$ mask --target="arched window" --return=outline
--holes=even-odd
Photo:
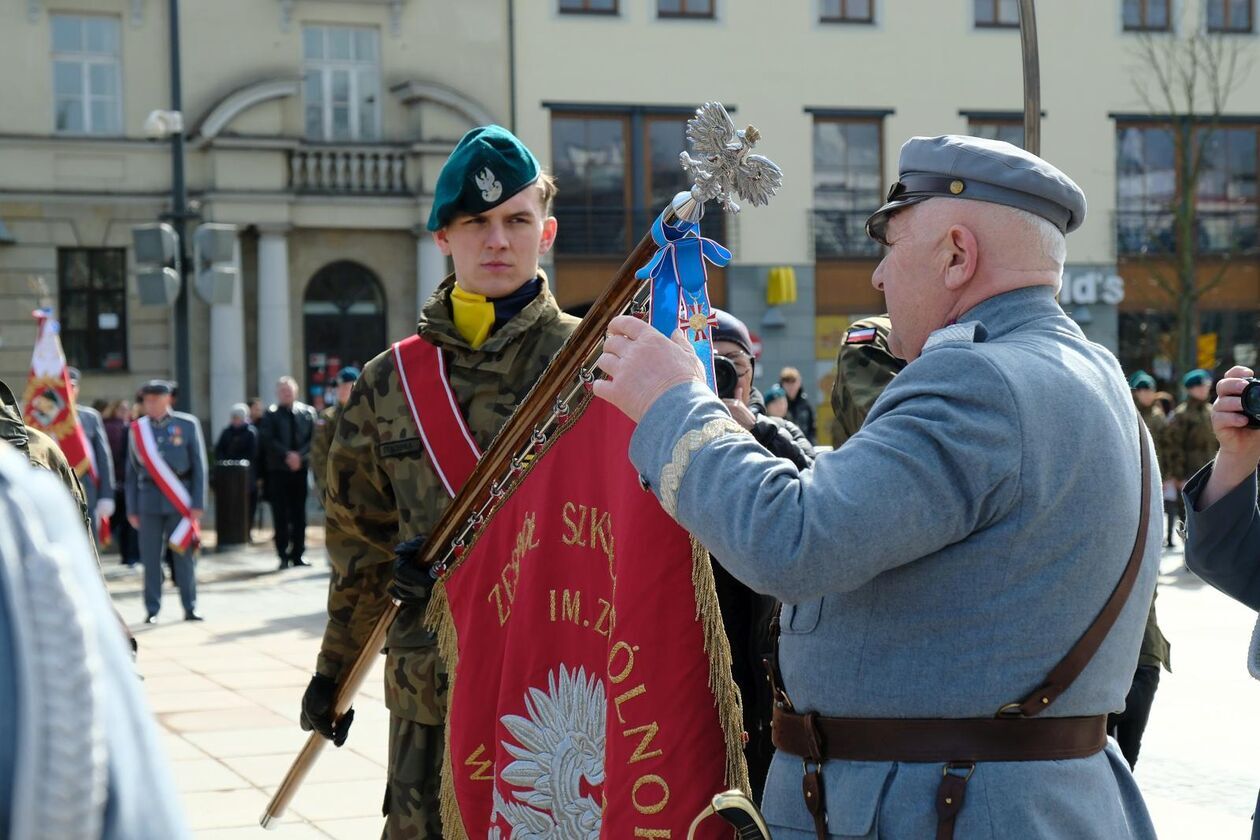
[[[375,273],[361,264],[351,261],[337,261],[319,270],[308,284],[303,303],[306,366],[307,400],[318,406],[332,401],[337,375],[342,368],[349,366],[361,367],[386,348],[386,322],[382,287]]]

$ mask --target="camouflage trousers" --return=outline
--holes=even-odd
[[[389,732],[388,779],[383,812],[386,819],[382,840],[439,840],[442,836],[440,817],[440,797],[441,771],[444,749],[444,727],[440,725],[425,725],[391,714]]]

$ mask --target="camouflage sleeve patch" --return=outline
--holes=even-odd
[[[837,372],[831,395],[831,402],[835,418],[832,425],[833,446],[837,448],[860,429],[875,402],[895,376],[905,366],[905,362],[892,354],[888,342],[890,323],[887,316],[858,320],[849,330],[839,352],[837,363]]]

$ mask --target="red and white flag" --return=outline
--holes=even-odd
[[[747,784],[742,748],[742,719],[708,556],[641,486],[625,454],[634,425],[608,403],[594,399],[565,432],[534,460],[522,481],[436,590],[430,613],[451,673],[446,764],[442,777],[446,836],[504,840],[536,837],[681,838],[715,793]],[[730,828],[716,819],[699,825],[696,838],[730,838]]]
[[[70,465],[79,477],[90,474],[95,480],[96,475],[85,433],[78,419],[75,403],[71,393],[66,361],[59,337],[59,325],[50,310],[43,309],[32,312],[37,321],[37,337],[25,391],[22,399],[24,420],[30,426],[44,432],[56,440]]]

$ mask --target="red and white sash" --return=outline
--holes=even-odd
[[[411,413],[426,451],[438,476],[449,494],[454,497],[473,472],[481,454],[460,411],[457,401],[449,383],[441,350],[416,334],[392,345],[396,366]]]
[[[148,474],[163,495],[176,509],[182,518],[169,537],[170,546],[183,553],[200,542],[199,523],[191,517],[191,495],[161,455],[155,439],[150,419],[145,415],[132,423],[132,441]]]

